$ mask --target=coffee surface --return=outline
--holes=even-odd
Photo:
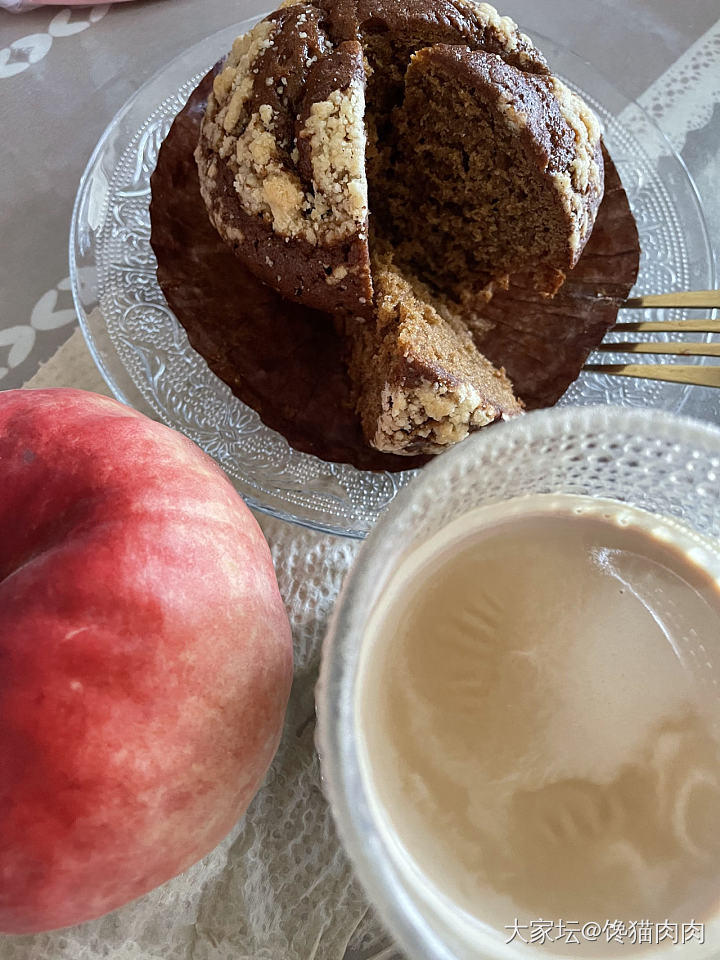
[[[363,650],[356,705],[361,733],[361,755],[374,804],[389,832],[436,890],[474,916],[501,930],[518,918],[562,918],[573,921],[689,919],[709,914],[718,895],[717,860],[720,850],[720,754],[718,748],[718,645],[720,641],[720,587],[689,554],[698,555],[690,533],[621,504],[578,497],[536,497],[505,507],[479,508],[431,540],[402,563],[371,621]]]

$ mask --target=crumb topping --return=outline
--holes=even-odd
[[[254,69],[259,59],[274,43],[275,22],[268,20],[260,23],[248,34],[236,40],[226,65],[215,79],[203,126],[203,134],[221,159],[227,162],[234,175],[235,190],[242,206],[250,214],[262,216],[277,234],[289,238],[301,238],[314,246],[336,243],[361,231],[368,217],[367,181],[365,173],[364,85],[358,81],[351,82],[347,88],[334,90],[325,100],[311,104],[309,114],[297,137],[298,141],[307,140],[310,150],[311,182],[304,181],[298,170],[300,155],[296,144],[289,153],[278,137],[278,115],[271,103],[263,103],[252,111],[250,106],[256,85]],[[288,84],[287,76],[265,77],[265,86],[282,97]]]
[[[332,242],[358,230],[368,217],[368,193],[365,169],[365,128],[364,124],[365,104],[364,87],[355,81],[346,91],[335,90],[327,100],[312,105],[310,114],[299,137],[309,139],[313,174],[314,204],[309,214],[312,221],[325,227],[326,241]]]
[[[372,444],[378,450],[402,455],[423,452],[438,453],[438,448],[452,445],[466,438],[471,430],[487,425],[498,418],[500,412],[481,397],[471,385],[461,384],[454,388],[436,381],[422,380],[418,385],[408,388],[400,384],[385,383],[381,396],[381,410]]]
[[[472,10],[483,23],[491,27],[500,39],[507,52],[515,54],[522,64],[537,63],[537,51],[531,39],[526,35],[520,32],[514,20],[507,16],[501,16],[496,8],[488,3],[471,0],[456,0],[457,7]]]
[[[575,226],[570,239],[571,250],[577,255],[590,233],[594,224],[595,208],[586,201],[599,197],[603,189],[603,172],[598,162],[601,133],[600,123],[592,110],[559,79],[552,77],[550,83],[562,115],[574,134],[575,146],[575,155],[567,171],[553,174],[553,179]]]
[[[358,231],[368,216],[367,183],[364,173],[364,98],[362,86],[354,82],[346,91],[335,90],[326,101],[314,104],[299,137],[309,139],[313,177],[309,191],[294,168],[290,165],[274,134],[274,114],[270,105],[263,105],[252,115],[243,132],[234,139],[233,166],[236,192],[246,210],[266,217],[276,233],[289,237],[301,237],[314,246],[323,243],[332,243]],[[226,136],[221,149],[226,154],[233,140]]]
[[[261,55],[274,44],[272,38],[276,24],[271,20],[260,21],[249,33],[235,39],[225,66],[215,79],[213,86],[213,98],[209,101],[207,115],[221,130],[230,135],[243,120],[246,105],[253,91],[254,79],[252,68]],[[220,134],[211,127],[209,131],[216,141]]]

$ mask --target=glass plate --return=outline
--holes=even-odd
[[[183,432],[218,461],[251,507],[326,532],[362,538],[414,471],[396,474],[361,471],[349,465],[328,463],[292,449],[282,436],[264,426],[257,414],[234,397],[190,346],[185,334],[168,307],[155,277],[156,262],[149,243],[149,181],[161,144],[175,116],[204,74],[230,48],[233,38],[255,24],[257,17],[223,30],[193,46],[150,79],[117,114],[101,138],[82,179],[73,212],[70,240],[70,273],[76,309],[90,350],[111,391],[121,400]],[[714,286],[711,248],[697,192],[681,160],[643,109],[623,97],[596,69],[550,39],[536,37],[554,70],[592,104],[605,125],[606,142],[620,173],[638,223],[643,252],[637,293]],[[562,399],[561,404],[611,403],[681,411],[694,388],[583,373]],[[667,312],[668,319],[684,317],[688,312]],[[627,310],[622,319],[637,319]]]

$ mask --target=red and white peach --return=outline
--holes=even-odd
[[[255,519],[219,468],[185,437],[106,397],[65,389],[0,393],[0,931],[21,933],[67,926],[108,912],[169,879],[212,850],[244,812],[261,783],[278,744],[292,676],[292,639],[267,544]]]

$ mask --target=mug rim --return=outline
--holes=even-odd
[[[406,883],[382,839],[377,817],[373,814],[355,735],[355,685],[364,630],[372,608],[369,599],[387,579],[401,553],[393,533],[403,528],[416,511],[418,495],[442,488],[443,477],[461,467],[468,471],[481,466],[484,458],[498,446],[497,427],[478,432],[426,466],[386,509],[363,544],[345,580],[330,619],[323,645],[319,677],[315,693],[317,719],[316,740],[322,783],[341,841],[367,894],[390,933],[410,956],[435,960],[457,960],[458,955],[433,928],[406,889]],[[502,435],[517,442],[555,437],[563,424],[579,432],[607,435],[616,429],[676,442],[720,458],[720,428],[710,423],[655,410],[602,406],[556,408],[531,412],[502,426]],[[509,958],[530,956],[529,951],[507,943],[500,948],[489,935],[481,950],[486,956]]]

